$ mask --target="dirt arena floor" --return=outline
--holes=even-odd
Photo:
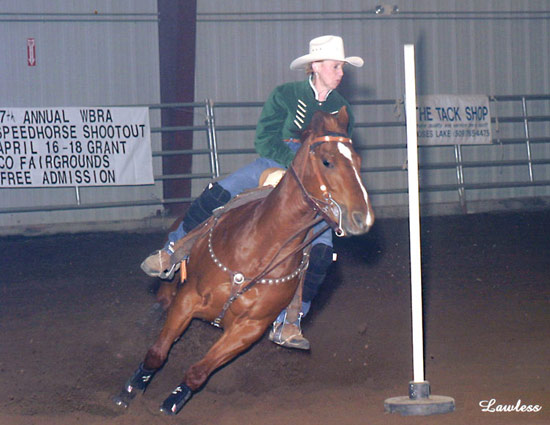
[[[257,424],[261,425],[450,424],[550,424],[550,210],[529,213],[491,214],[423,219],[422,226],[426,378],[431,384],[433,394],[451,396],[457,401],[454,414],[420,417],[384,413],[384,399],[406,395],[412,371],[408,225],[407,220],[379,220],[369,235],[335,242],[340,259],[333,265],[325,286],[304,323],[304,332],[313,345],[309,354],[277,347],[264,336],[253,348],[216,373],[176,417],[168,417],[158,411],[161,402],[182,379],[184,369],[200,358],[222,331],[196,320],[173,348],[168,362],[143,395],[139,395],[127,411],[114,405],[111,399],[142,359],[163,323],[152,307],[156,301],[150,289],[156,282],[139,271],[139,261],[162,243],[163,233],[96,233],[0,238],[0,425],[56,425]],[[537,412],[496,412],[507,405],[542,408]]]

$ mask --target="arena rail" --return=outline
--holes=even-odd
[[[419,165],[420,173],[439,170],[454,170],[456,177],[454,183],[436,184],[422,184],[421,178],[420,193],[455,192],[462,212],[469,213],[466,199],[467,191],[487,189],[537,188],[544,187],[550,190],[550,146],[550,95],[490,96],[492,109],[506,105],[513,112],[505,114],[492,114],[493,142],[490,147],[495,149],[517,145],[522,146],[525,154],[520,158],[488,160],[464,160],[464,145],[440,146],[418,146],[421,151],[433,149],[452,149],[454,161],[421,161]],[[205,133],[208,147],[202,148],[171,150],[156,150],[152,152],[153,157],[165,157],[177,155],[207,155],[209,160],[209,172],[198,173],[164,174],[154,175],[155,181],[194,179],[211,179],[224,175],[233,170],[221,170],[220,157],[231,155],[254,154],[253,146],[238,148],[224,148],[218,144],[218,133],[241,131],[255,131],[255,124],[220,124],[216,122],[216,111],[225,108],[262,108],[263,102],[216,102],[208,99],[203,102],[141,105],[116,105],[121,106],[147,106],[151,110],[176,109],[200,114],[205,117],[203,125],[165,126],[150,128],[153,134],[163,134],[175,132]],[[12,214],[31,212],[159,205],[165,206],[176,203],[190,203],[194,197],[147,199],[137,199],[132,201],[81,203],[78,195],[74,204],[0,208],[0,214],[8,213]],[[380,142],[356,144],[356,151],[406,151],[404,114],[394,114],[391,120],[382,121],[356,122],[357,131],[377,129],[402,129],[402,137],[397,137],[395,142]],[[497,167],[519,167],[528,169],[528,178],[524,180],[504,181],[485,181],[467,182],[465,178],[466,169]],[[364,167],[361,171],[368,182],[368,176],[380,173],[389,173],[406,176],[406,164],[378,164]],[[398,178],[391,181],[402,181],[403,185],[391,187],[378,187],[369,182],[369,194],[380,197],[407,193],[406,178]],[[352,101],[353,109],[364,107],[397,109],[402,106],[402,99]],[[499,129],[507,124],[514,126],[513,136],[502,138]],[[532,127],[534,123],[544,123],[544,131],[540,134],[534,134]],[[529,105],[537,102],[545,102],[541,105],[537,103],[537,110],[543,110],[538,114],[530,114]],[[533,151],[537,146],[538,158]]]

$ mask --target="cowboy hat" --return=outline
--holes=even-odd
[[[362,67],[364,63],[363,58],[355,56],[345,57],[343,40],[340,36],[326,35],[312,39],[309,44],[309,54],[304,55],[293,60],[289,68],[293,70],[302,69],[308,64],[316,61],[327,60],[343,61],[357,67]]]

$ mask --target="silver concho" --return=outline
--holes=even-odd
[[[243,283],[245,279],[245,277],[242,273],[238,272],[236,272],[233,276],[233,283],[239,285]]]

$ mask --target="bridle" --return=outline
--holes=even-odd
[[[344,236],[344,232],[342,228],[342,208],[333,198],[323,177],[319,169],[317,161],[312,161],[313,172],[316,178],[322,193],[323,199],[316,198],[308,192],[292,165],[289,167],[290,173],[293,176],[301,190],[306,201],[325,221],[334,231],[336,236],[340,237]],[[329,133],[329,134],[317,137],[309,141],[309,154],[313,156],[316,155],[315,148],[324,143],[337,142],[352,145],[352,139],[340,133]],[[329,211],[332,207],[333,213],[337,218],[337,222],[329,215]]]

